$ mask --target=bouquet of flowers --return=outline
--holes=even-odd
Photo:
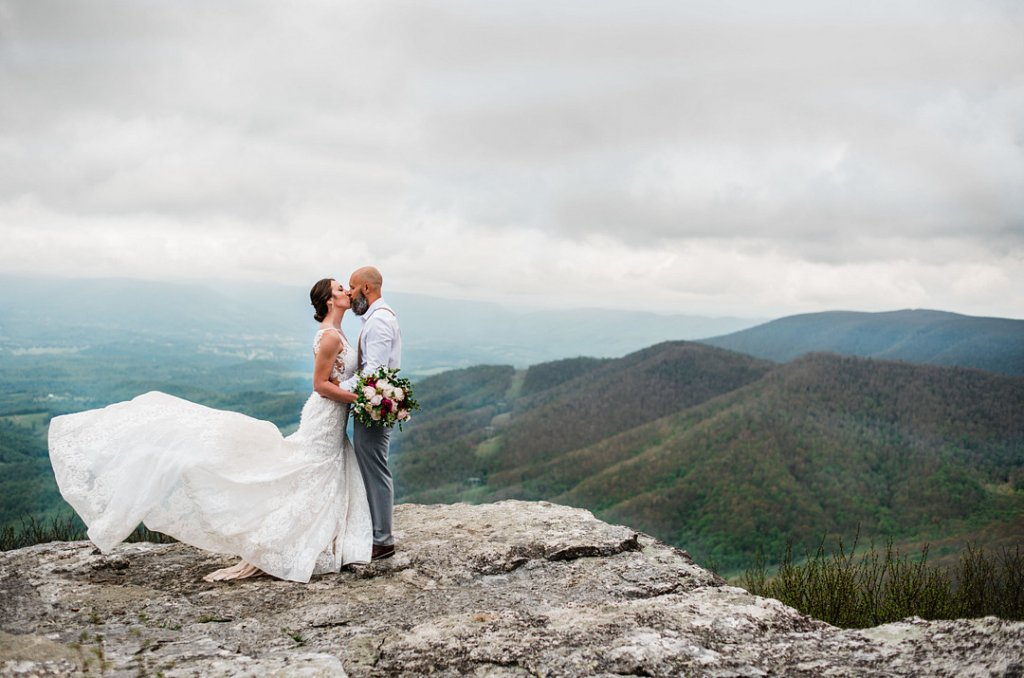
[[[412,395],[412,384],[408,379],[398,376],[399,369],[392,369],[382,366],[375,371],[361,375],[355,390],[357,398],[353,405],[354,415],[359,422],[367,426],[392,427],[397,423],[401,431],[402,424],[410,419],[412,410],[418,409],[419,405]]]

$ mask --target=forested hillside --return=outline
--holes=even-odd
[[[683,342],[670,342],[613,361],[552,363],[521,372],[496,367],[441,375],[419,385],[425,402],[436,393],[459,394],[467,408],[446,395],[447,409],[425,409],[399,440],[395,456],[401,496],[412,501],[488,500],[513,497],[551,500],[590,508],[605,518],[635,526],[730,568],[745,565],[759,547],[779,555],[787,541],[809,544],[827,533],[850,536],[860,529],[864,537],[937,538],[997,524],[1011,527],[1024,510],[1024,380],[977,371],[819,354],[774,367],[746,356]],[[545,388],[525,388],[548,372],[565,374]]]
[[[948,366],[972,367],[1010,375],[1024,376],[1024,320],[967,316],[947,312],[927,310],[905,310],[879,313],[866,313],[835,311],[786,317],[730,334],[701,340],[705,343],[775,361],[785,362],[811,352],[834,352],[843,354]]]
[[[400,440],[399,448],[415,453],[398,453],[400,492],[433,491],[448,483],[489,476],[563,453],[731,390],[762,376],[770,367],[770,363],[727,351],[686,342],[667,342],[615,360],[570,359],[537,365],[518,373],[507,367],[482,367],[447,373],[422,381],[418,386],[424,413]]]

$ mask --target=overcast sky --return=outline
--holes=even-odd
[[[386,1],[0,0],[0,271],[166,279],[261,279],[305,285],[326,274],[343,278],[359,264],[376,263],[391,289],[540,306],[589,306],[764,317],[831,309],[937,308],[972,314],[1024,318],[1024,2],[754,1]]]

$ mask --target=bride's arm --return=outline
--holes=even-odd
[[[353,403],[356,399],[356,394],[351,391],[342,389],[330,380],[331,374],[336,357],[341,349],[341,338],[333,332],[325,332],[314,360],[313,383],[314,391],[323,397],[343,403]]]

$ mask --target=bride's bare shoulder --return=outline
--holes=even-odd
[[[342,346],[342,339],[340,333],[333,328],[321,328],[317,333],[314,343],[314,350],[318,352],[322,349],[331,352],[338,352]]]

